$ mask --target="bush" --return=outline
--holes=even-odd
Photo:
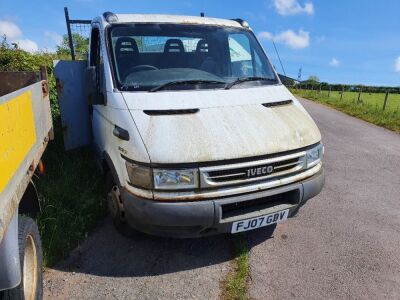
[[[90,230],[105,213],[104,192],[102,188],[103,178],[99,174],[90,149],[83,149],[68,153],[64,151],[61,124],[54,73],[53,60],[69,58],[68,54],[60,54],[44,52],[30,53],[9,45],[4,37],[0,45],[0,71],[39,71],[41,66],[46,66],[48,75],[48,82],[55,135],[55,140],[50,143],[42,158],[46,167],[46,174],[39,180],[35,180],[40,199],[42,211],[37,220],[42,238],[44,253],[44,265],[49,265],[68,254],[70,250],[85,238]]]
[[[55,53],[45,52],[30,53],[15,47],[10,46],[7,42],[5,37],[0,44],[0,71],[39,71],[42,66],[46,67],[48,75],[48,82],[53,119],[55,120],[59,119],[60,115],[57,97],[57,95],[54,74],[53,60],[60,59]]]

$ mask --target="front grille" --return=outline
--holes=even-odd
[[[224,219],[237,216],[251,213],[262,210],[279,205],[285,204],[289,205],[298,204],[300,197],[300,193],[298,189],[294,190],[283,193],[245,201],[221,205],[222,215],[221,219]]]
[[[271,179],[297,173],[305,168],[305,152],[300,152],[294,154],[257,161],[253,161],[229,165],[214,167],[210,167],[200,168],[202,187],[215,187],[227,185],[242,184],[249,182]]]

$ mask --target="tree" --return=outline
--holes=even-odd
[[[309,76],[309,77],[307,81],[316,82],[316,83],[320,82],[319,78],[317,76],[313,75]]]
[[[73,33],[72,36],[73,44],[75,52],[75,55],[77,59],[86,59],[86,55],[88,51],[89,39],[89,38],[83,36],[77,33]],[[62,57],[70,56],[71,55],[70,51],[68,35],[66,33],[64,36],[63,34],[63,39],[60,45],[57,46],[57,55],[61,56]]]

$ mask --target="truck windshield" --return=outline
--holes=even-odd
[[[171,90],[190,89],[198,89],[233,88],[245,88],[278,83],[276,76],[264,52],[252,32],[241,28],[202,25],[170,24],[114,24],[108,32],[109,48],[111,49],[112,65],[117,85],[120,90],[137,91],[157,91],[163,89]]]

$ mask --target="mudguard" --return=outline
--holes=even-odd
[[[15,287],[19,285],[21,280],[21,273],[19,253],[18,238],[18,214],[16,213],[8,227],[7,231],[0,245],[0,290],[10,289]]]

